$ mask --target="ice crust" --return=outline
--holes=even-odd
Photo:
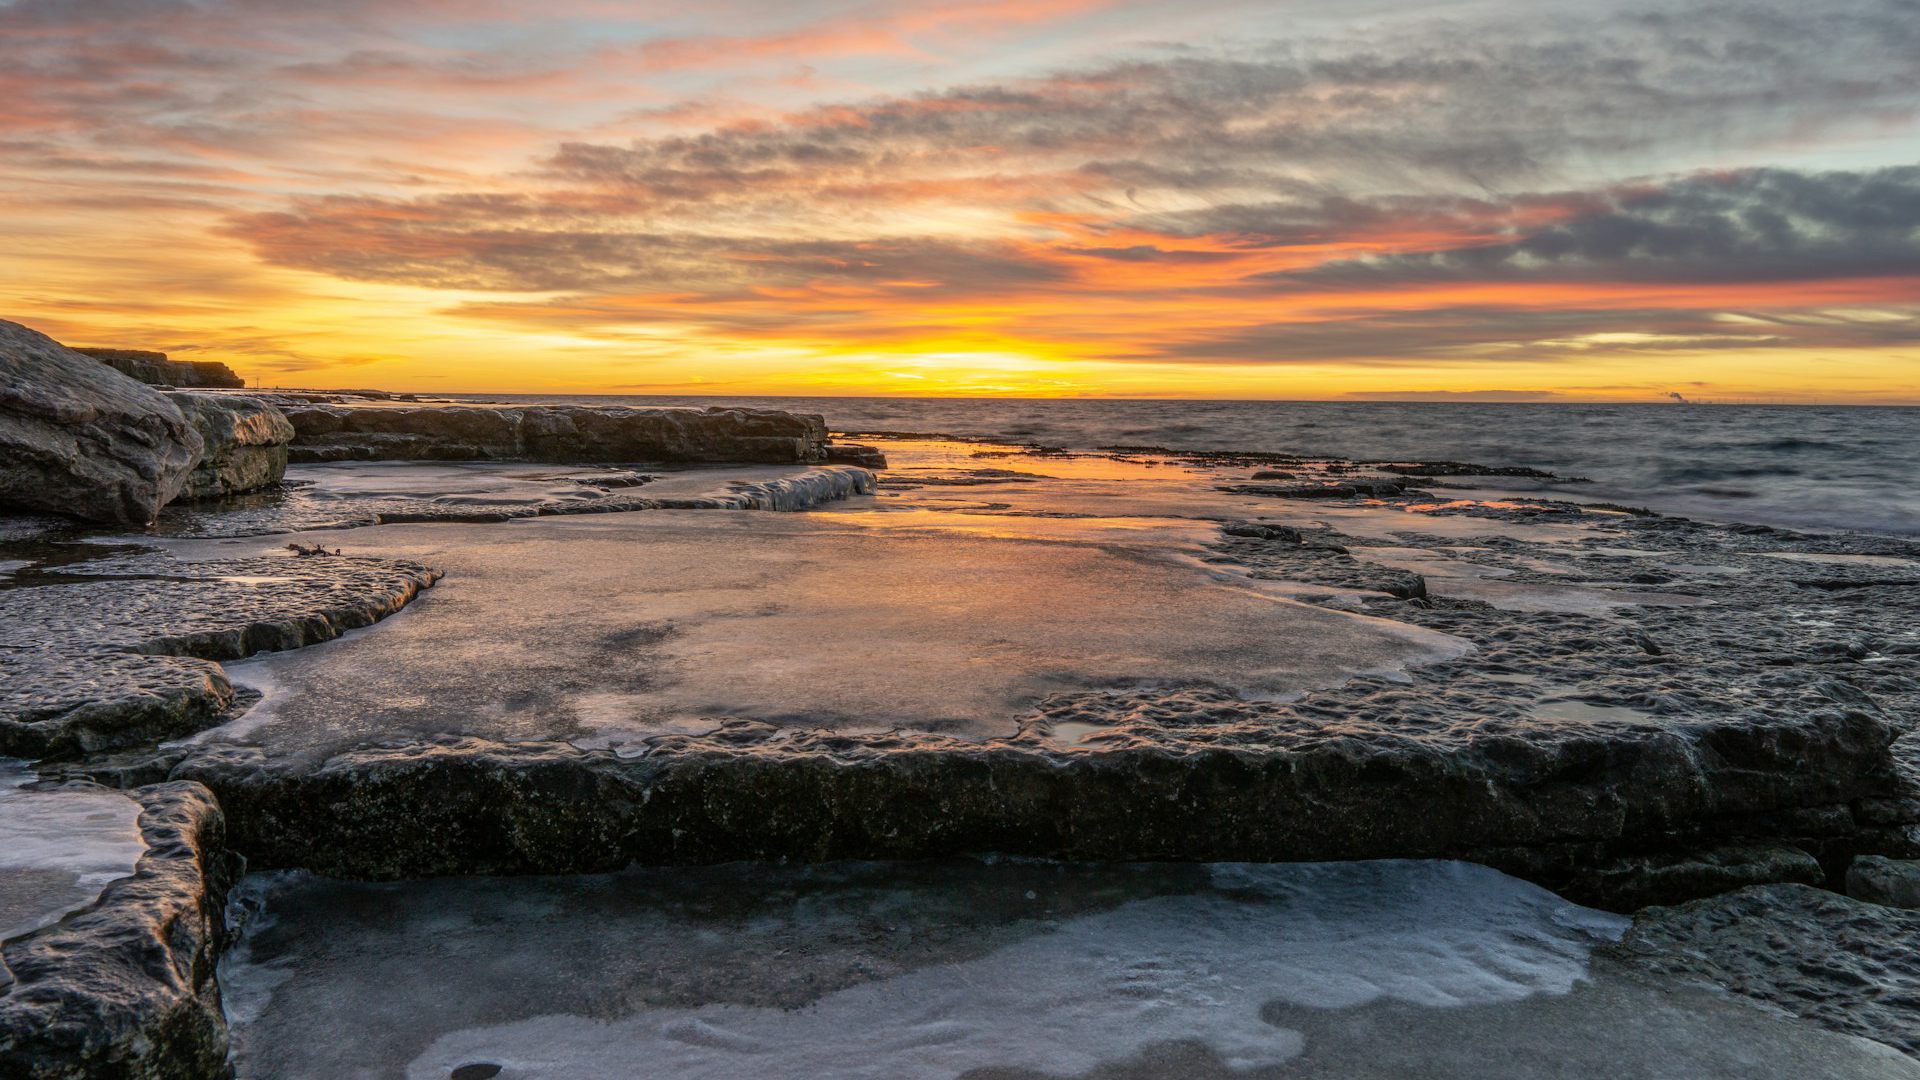
[[[1069,1076],[1167,1042],[1199,1041],[1236,1069],[1283,1063],[1303,1050],[1301,1034],[1262,1018],[1269,1006],[1346,1009],[1384,1000],[1431,1008],[1512,1002],[1537,994],[1567,994],[1583,977],[1591,948],[1624,932],[1627,920],[1574,906],[1546,891],[1471,863],[1383,862],[1334,864],[1228,865],[1167,871],[1182,887],[1154,884],[1097,911],[1046,919],[1058,896],[1024,892],[1035,920],[998,949],[855,982],[804,1003],[753,1003],[723,962],[684,965],[673,955],[659,960],[668,989],[608,981],[594,1013],[552,1013],[515,983],[508,962],[469,967],[446,950],[481,927],[505,937],[490,954],[512,957],[524,935],[553,933],[561,944],[592,929],[565,921],[585,911],[606,922],[577,976],[597,981],[615,961],[601,951],[724,952],[778,966],[789,952],[798,962],[848,927],[876,921],[872,963],[881,968],[938,903],[908,887],[873,894],[871,878],[734,921],[703,915],[700,904],[557,907],[548,886],[508,881],[475,882],[491,899],[465,912],[438,887],[411,904],[404,885],[327,901],[328,883],[290,877],[262,887],[269,921],[277,890],[316,890],[306,901],[345,910],[398,912],[419,939],[397,943],[411,955],[392,956],[374,941],[326,945],[331,957],[299,955],[317,946],[305,936],[290,955],[262,956],[248,943],[223,968],[229,1012],[239,1026],[241,1076],[274,1076],[275,1063],[304,1060],[282,1010],[324,999],[335,1024],[372,1025],[375,1043],[394,1025],[433,1042],[404,1066],[407,1077],[439,1080],[464,1063],[502,1065],[502,1080],[654,1075],[681,1078],[793,1077],[950,1078],[971,1069],[1022,1068]],[[498,1017],[493,1023],[441,1031],[434,1024],[449,1015]],[[437,970],[446,1002],[416,997]],[[989,866],[958,870],[957,882],[997,875]],[[648,1007],[660,995],[708,1002]],[[765,886],[775,898],[787,891],[775,872]]]
[[[85,784],[27,789],[36,778],[21,762],[0,758],[0,940],[9,939],[50,924],[93,901],[108,882],[131,874],[146,847],[138,826],[140,805],[120,792]]]

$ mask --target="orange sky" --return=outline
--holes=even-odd
[[[1895,0],[1822,6],[1481,3],[1437,21],[1426,6],[1382,0],[1336,14],[1308,4],[1049,2],[714,4],[697,13],[592,0],[347,3],[323,13],[267,0],[24,1],[0,7],[0,313],[76,344],[155,348],[228,363],[260,384],[484,392],[1080,395],[1309,398],[1388,394],[1651,400],[1673,391],[1714,399],[1920,402],[1920,27]]]

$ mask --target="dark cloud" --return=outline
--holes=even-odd
[[[1804,347],[1912,346],[1920,343],[1920,306],[1858,312],[1759,313],[1747,311],[1585,308],[1549,309],[1496,305],[1456,305],[1409,311],[1351,310],[1308,321],[1287,321],[1161,341],[1131,358],[1211,362],[1315,363],[1330,360],[1380,364],[1442,360],[1535,361],[1595,354],[1660,353]]]
[[[905,98],[809,110],[780,123],[754,124],[629,145],[567,144],[545,164],[551,175],[571,182],[626,190],[642,201],[725,200],[820,182],[821,176],[976,169],[1058,169],[1124,204],[1150,202],[1156,193],[1324,192],[1365,195],[1443,189],[1462,193],[1507,190],[1559,169],[1652,155],[1677,147],[1702,148],[1807,138],[1810,131],[1908,114],[1920,101],[1920,11],[1911,0],[1862,0],[1834,5],[1714,4],[1577,19],[1402,23],[1392,35],[1307,40],[1124,61],[1015,83],[963,87]]]
[[[1505,216],[1523,222],[1527,210],[1560,205],[1566,216],[1537,225],[1509,225],[1496,240],[1436,251],[1401,253],[1327,263],[1310,269],[1263,275],[1265,281],[1300,287],[1364,287],[1454,280],[1600,281],[1615,280],[1670,283],[1745,283],[1920,274],[1920,165],[1859,172],[1804,173],[1770,168],[1696,175],[1657,185],[1629,185],[1601,193],[1516,201]]]

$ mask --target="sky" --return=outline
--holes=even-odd
[[[1709,0],[1705,2],[1308,0],[939,0],[656,3],[582,0],[0,0],[0,313],[72,344],[161,349],[179,358],[223,360],[258,385],[505,393],[958,395],[1517,400],[1920,402],[1920,0]]]

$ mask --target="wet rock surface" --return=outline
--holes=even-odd
[[[167,397],[19,324],[0,321],[0,503],[113,523],[145,525],[180,492],[203,448],[200,434]]]
[[[1858,901],[1833,892],[1796,885],[1773,885],[1746,889],[1676,907],[1655,908],[1641,913],[1615,952],[1634,967],[1659,975],[1689,977],[1838,1031],[1871,1039],[1920,1057],[1920,912]]]
[[[25,1080],[75,1080],[107,1076],[154,1080],[227,1075],[227,1035],[214,969],[226,937],[224,908],[227,890],[238,877],[239,863],[228,851],[221,814],[208,791],[193,784],[162,784],[131,793],[141,804],[140,828],[145,850],[132,874],[107,886],[96,903],[56,924],[0,944],[10,983],[0,990],[0,1073]]]
[[[1311,604],[1434,632],[1471,648],[1288,693],[1251,694],[1229,664],[1202,684],[1047,685],[998,707],[1002,729],[956,729],[902,688],[932,688],[943,702],[966,700],[917,668],[931,654],[912,604],[947,604],[934,582],[884,589],[886,557],[856,534],[831,543],[869,582],[854,608],[808,608],[813,591],[755,578],[761,603],[717,624],[741,628],[778,610],[796,629],[740,655],[781,657],[766,671],[689,646],[688,619],[719,599],[655,616],[625,600],[620,615],[644,622],[601,659],[532,660],[501,713],[446,687],[421,697],[435,707],[387,706],[422,690],[403,634],[374,652],[355,645],[323,664],[270,665],[282,693],[229,733],[115,775],[201,779],[230,802],[247,849],[269,864],[380,878],[417,872],[574,871],[643,862],[772,857],[909,857],[1001,851],[1070,858],[1473,858],[1618,910],[1769,881],[1834,881],[1857,852],[1907,855],[1918,790],[1892,753],[1916,701],[1915,590],[1887,583],[1920,579],[1911,544],[1874,538],[1815,537],[1589,510],[1576,504],[1402,494],[1361,507],[1255,519],[1264,497],[1222,493],[1223,525],[1189,527],[1198,565],[1275,587]],[[963,552],[1045,545],[1007,564],[1047,574],[1040,552],[1164,533],[1166,521],[1064,513],[1121,488],[1120,507],[1155,506],[1154,468],[1191,501],[1194,465],[1045,453],[1045,472],[980,465],[972,448],[942,464],[905,463],[881,497],[912,501],[909,512],[829,515],[884,537],[921,536],[920,562],[950,577],[1014,582],[1009,569],[970,568]],[[667,552],[690,540],[708,574],[737,575],[700,543],[735,528],[663,519],[605,533],[650,538],[649,587],[692,598]],[[726,545],[766,575],[754,542],[813,563],[812,537],[747,523]],[[815,688],[859,681],[835,671],[886,670],[894,689],[832,703]],[[603,568],[584,532],[511,562],[548,568],[575,556]],[[685,671],[722,676],[730,693],[654,706]],[[898,611],[908,620],[866,641],[863,611]],[[830,654],[808,660],[806,626],[832,627]],[[1149,595],[1122,583],[1110,598],[1063,605],[1096,610]],[[597,618],[570,602],[571,638],[587,642]],[[779,715],[747,707],[762,682],[786,704]],[[1097,580],[1123,563],[1090,563],[1058,580]],[[565,671],[596,671],[597,688],[568,688]],[[485,631],[447,629],[432,641],[484,641]],[[449,549],[478,554],[494,534],[475,533]],[[342,827],[318,838],[302,823],[322,814]],[[617,574],[594,571],[611,594],[630,595]],[[1036,580],[1012,591],[1039,596],[1058,588]],[[328,718],[372,715],[359,730]],[[543,591],[578,597],[586,581]],[[998,651],[993,671],[1022,654]]]
[[[1450,484],[1499,471],[1398,462],[1379,480],[1349,463],[1265,455],[1092,454],[980,444],[899,445],[886,483],[860,468],[828,467],[723,482],[615,469],[510,470],[518,486],[376,492],[315,481],[256,511],[224,508],[173,519],[180,536],[233,536],[328,519],[436,522],[300,537],[302,545],[378,552],[368,567],[448,566],[434,603],[366,635],[224,671],[195,657],[255,644],[256,630],[187,621],[166,657],[110,628],[164,618],[169,602],[121,612],[110,591],[285,589],[268,567],[343,560],[268,558],[275,541],[169,541],[174,556],[122,552],[71,567],[0,561],[0,605],[46,586],[96,590],[112,617],[86,631],[112,646],[29,674],[44,688],[162,660],[205,682],[193,723],[156,722],[128,739],[74,738],[64,772],[118,784],[199,782],[228,812],[231,845],[254,863],[380,881],[432,874],[602,873],[637,864],[1009,855],[1096,860],[1473,859],[1609,910],[1713,896],[1786,896],[1919,856],[1920,546],[1904,540],[1708,524]],[[1674,978],[1739,979],[1838,1029],[1875,1038],[1912,1004],[1900,961],[1815,960],[1766,989],[1739,936],[1712,968],[1676,932],[1607,960],[1619,977],[1585,999],[1624,1017],[1680,1008]],[[1247,1075],[1246,1061],[1212,1047],[1158,1045],[1062,1071],[1012,1059],[983,1063],[984,1075]],[[1842,1039],[1792,1057],[1700,1058],[1704,1075],[1911,1075],[1912,1062]],[[1866,949],[1822,920],[1905,934],[1893,916],[1817,906],[1784,918],[1809,951]],[[1373,1025],[1440,1032],[1447,1024],[1394,1003],[1330,1028],[1294,1002],[1261,1022],[1340,1038]],[[432,1069],[511,1067],[498,1040],[449,1038]],[[1799,1046],[1768,1014],[1723,1002],[1693,1030],[1752,1031]],[[1851,1029],[1832,1014],[1848,975],[1891,990]],[[1334,497],[1277,498],[1237,479],[1272,464]],[[573,506],[654,513],[467,527],[443,522],[574,514]],[[832,509],[806,518],[673,514],[674,507]],[[1517,1039],[1521,1014],[1489,1012],[1472,1022]],[[159,750],[132,745],[219,722],[221,727]],[[251,709],[232,708],[236,681],[264,694]],[[1526,1014],[1552,1024],[1578,1010],[1541,1005]],[[1547,1046],[1521,1075],[1552,1075]],[[1293,668],[1248,643],[1280,648]]]
[[[282,484],[270,490],[208,504],[176,504],[164,510],[153,532],[170,537],[234,537],[403,523],[497,523],[541,517],[673,509],[769,510],[798,511],[873,491],[875,477],[869,470],[842,466],[757,466],[639,471],[615,466],[565,468],[517,463],[441,463],[377,462],[294,466]]]
[[[428,567],[347,557],[273,557],[187,563],[153,552],[118,554],[102,548],[103,557],[40,569],[19,569],[0,593],[0,751],[23,756],[66,756],[159,741],[210,726],[234,703],[234,690],[218,663],[267,650],[298,648],[377,621],[397,611],[439,576]]]
[[[353,751],[314,765],[272,761],[257,748],[212,748],[186,757],[169,774],[207,783],[235,813],[237,842],[266,866],[298,866],[349,877],[392,878],[417,873],[556,873],[606,870],[631,863],[710,862],[741,858],[916,858],[995,852],[1074,859],[1180,858],[1273,860],[1455,857],[1484,862],[1556,888],[1573,898],[1629,908],[1651,897],[1722,888],[1778,874],[1800,881],[1814,875],[1811,857],[1778,857],[1749,871],[1733,859],[1705,869],[1654,856],[1640,872],[1608,864],[1608,858],[1712,846],[1731,833],[1845,844],[1854,837],[1845,816],[1849,800],[1870,794],[1878,733],[1837,718],[1832,728],[1709,734],[1725,764],[1702,764],[1702,738],[1687,732],[1608,740],[1589,735],[1533,748],[1492,738],[1460,742],[1265,724],[1258,742],[1227,726],[1189,728],[1190,747],[1092,744],[1079,752],[1016,739],[988,744],[928,735],[880,737],[783,731],[740,721],[709,735],[662,735],[636,758],[553,743],[500,744],[468,739]],[[1803,766],[1826,774],[1808,782],[1752,779],[1757,772]],[[1431,808],[1409,819],[1406,804]]]
[[[357,407],[314,404],[288,409],[296,433],[291,459],[301,462],[365,460],[515,460],[572,463],[610,462],[805,463],[826,461],[827,431],[822,417],[762,409],[732,408],[685,409],[562,405],[490,408],[470,406],[399,406]]]

